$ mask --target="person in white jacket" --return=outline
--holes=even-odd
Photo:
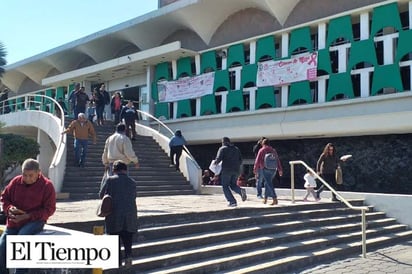
[[[126,128],[125,124],[119,123],[116,127],[116,132],[107,138],[105,144],[104,150],[102,156],[102,161],[106,169],[109,169],[109,173],[112,174],[112,170],[113,164],[116,160],[120,160],[126,163],[127,165],[134,164],[136,168],[139,168],[139,163],[138,158],[135,153],[131,142],[129,138],[125,135]]]
[[[316,179],[313,173],[309,170],[308,169],[306,173],[304,176],[305,184],[304,182],[304,187],[305,187],[307,191],[305,197],[304,195],[303,201],[308,201],[307,199],[310,194],[314,197],[315,201],[319,201],[320,199],[321,198],[317,198],[317,196],[314,190],[317,186]]]

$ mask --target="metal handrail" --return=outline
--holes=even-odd
[[[136,111],[142,116],[147,116],[154,121],[149,121],[150,125],[158,125],[158,127],[157,131],[160,133],[161,133],[161,129],[164,128],[168,134],[169,133],[172,137],[174,134],[174,132],[165,124],[160,120],[152,115],[146,112],[139,110]],[[184,149],[187,154],[189,157],[200,170],[200,167],[193,156],[190,152],[188,148],[185,146],[184,145]]]
[[[40,111],[49,113],[55,115],[52,111],[53,109],[55,113],[57,108],[60,113],[60,118],[59,129],[60,133],[64,131],[65,122],[64,111],[58,102],[53,98],[45,95],[34,93],[26,93],[28,94],[14,96],[7,99],[7,100],[0,102],[0,114],[6,114],[6,112],[13,113],[21,111]],[[61,172],[55,169],[64,162],[63,164],[65,165],[65,155],[66,139],[65,135],[60,135],[58,143],[56,145],[56,150],[49,167],[49,172],[53,171],[57,177],[62,175],[57,175]],[[48,110],[43,110],[44,105],[48,107]],[[24,100],[18,100],[22,98]]]
[[[334,194],[349,208],[355,210],[361,210],[361,216],[362,238],[362,254],[363,258],[366,258],[366,212],[370,209],[365,206],[354,206],[343,197],[334,189],[320,176],[308,165],[304,161],[298,160],[294,161],[289,161],[291,168],[291,189],[292,203],[296,202],[295,201],[295,197],[294,193],[295,189],[294,174],[294,164],[302,164],[308,170],[312,172],[318,180],[319,180]]]

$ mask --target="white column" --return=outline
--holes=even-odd
[[[201,74],[201,70],[200,72],[201,67],[200,60],[200,54],[199,54],[195,56],[195,63],[196,75],[197,75]],[[196,112],[195,110],[196,116],[200,116],[201,101],[200,98],[196,98]]]
[[[249,92],[249,111],[253,111],[255,110],[256,100],[256,95],[257,87],[252,87],[245,89],[245,90]]]
[[[177,111],[178,103],[176,102],[171,103],[173,104],[173,115],[172,119],[176,119],[177,117]]]
[[[362,13],[360,16],[360,40],[365,40],[369,38],[369,23],[370,25],[369,18],[369,14],[367,11],[366,13]]]
[[[412,22],[412,1],[409,1],[408,5],[409,17],[409,22],[410,22]],[[409,29],[412,29],[412,24],[410,23],[409,24]]]
[[[254,64],[256,61],[256,41],[252,41],[251,43],[250,41],[249,47],[250,53],[249,62],[250,64]]]
[[[221,50],[226,52],[226,57],[222,57],[222,70],[228,69],[227,68],[227,56],[228,52],[227,48]]]
[[[200,55],[198,54],[199,55],[195,55],[195,71],[196,75],[198,75],[202,72],[200,70],[201,68],[200,59]]]
[[[234,71],[235,75],[235,90],[237,90],[241,89],[241,72],[242,68],[241,66],[237,66],[237,67],[230,68],[229,71]]]
[[[348,61],[347,52],[347,48],[346,46],[344,47],[339,47],[338,52],[338,71],[339,73],[344,72],[346,72],[347,68],[347,59]]]
[[[318,78],[318,103],[322,103],[326,102],[326,78],[323,76]]]
[[[154,115],[154,102],[152,99],[152,86],[151,84],[154,78],[154,70],[153,66],[148,65],[146,68],[146,81],[147,89],[149,100],[148,99],[149,109],[149,113],[153,115]]]
[[[324,49],[326,46],[326,24],[324,23],[320,23],[318,26],[318,49]]]
[[[227,99],[228,91],[221,91],[223,92],[219,92],[221,97],[221,114],[226,113]]]
[[[384,65],[393,64],[394,60],[394,58],[395,50],[393,46],[394,44],[394,40],[399,36],[396,34],[388,34],[390,35],[385,35],[383,40],[384,64]]]
[[[176,79],[177,77],[177,62],[176,60],[172,60],[171,65],[172,63],[172,79]]]
[[[288,33],[284,33],[282,34],[281,43],[282,43],[281,48],[281,57],[286,57],[288,56],[289,40],[289,35]]]
[[[54,150],[51,146],[50,140],[47,134],[43,131],[39,129],[37,131],[37,141],[39,144],[41,149],[41,153],[37,156],[37,160],[39,161],[40,167],[42,171],[45,176],[48,176],[49,167],[51,163],[54,154]]]
[[[371,71],[368,69],[366,70],[361,70],[360,73],[360,84],[361,94],[361,98],[369,97],[370,85],[369,80],[370,76],[369,72]]]
[[[289,86],[285,85],[283,86],[281,86],[281,107],[287,107],[288,105],[288,96]]]

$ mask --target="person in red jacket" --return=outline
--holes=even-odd
[[[270,205],[274,205],[278,204],[277,195],[274,187],[273,180],[277,173],[279,173],[279,176],[283,176],[283,169],[277,153],[275,149],[270,146],[270,141],[266,138],[262,140],[262,148],[260,148],[256,157],[253,170],[257,180],[259,179],[259,176],[264,176],[265,186],[265,192],[263,202],[266,205],[268,197],[272,197],[273,201]],[[273,167],[268,167],[266,161],[266,154],[273,154],[277,164]]]
[[[34,159],[26,159],[22,165],[22,174],[13,178],[5,188],[1,194],[0,200],[2,203],[3,210],[7,216],[6,229],[2,234],[0,240],[0,273],[9,273],[6,269],[6,241],[7,235],[32,235],[37,234],[43,230],[43,228],[49,217],[53,215],[56,209],[56,196],[54,187],[52,182],[41,173],[39,162]]]

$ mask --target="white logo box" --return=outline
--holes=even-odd
[[[119,268],[119,245],[118,236],[114,235],[85,235],[7,235],[7,254],[6,263],[8,268]]]

